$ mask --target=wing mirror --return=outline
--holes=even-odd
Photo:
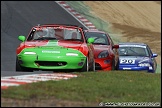
[[[94,38],[88,38],[88,43],[90,44],[94,42]]]
[[[112,49],[113,48],[114,48],[118,49],[119,47],[119,45],[113,45]]]
[[[159,55],[155,53],[154,54],[153,52],[152,57],[157,57]]]
[[[22,35],[18,37],[19,40],[23,42],[25,41],[25,36],[22,36]]]

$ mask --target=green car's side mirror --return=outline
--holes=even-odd
[[[88,38],[88,43],[90,44],[94,42],[94,38]]]
[[[25,41],[25,36],[22,36],[22,35],[18,37],[19,40],[23,42]]]

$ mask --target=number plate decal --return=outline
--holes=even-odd
[[[131,59],[121,59],[120,62],[122,64],[135,64],[135,60]]]

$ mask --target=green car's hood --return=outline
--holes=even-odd
[[[39,47],[43,48],[43,47],[47,48],[50,47],[48,48],[55,47],[62,47],[63,46],[65,48],[76,48],[74,49],[79,48],[80,48],[80,47],[82,44],[82,42],[78,41],[72,41],[58,40],[48,40],[44,41],[27,41],[24,43],[26,47]]]
[[[25,44],[25,48],[26,49],[22,50],[21,55],[22,53],[24,54],[26,52],[36,52],[34,53],[43,55],[47,54],[49,55],[52,54],[52,55],[57,54],[55,55],[61,54],[66,55],[66,53],[77,53],[79,52],[80,54],[80,51],[78,51],[82,44],[82,42],[74,41],[68,41],[58,40],[60,41],[56,40],[52,40],[48,41],[37,41],[27,42],[23,43]]]

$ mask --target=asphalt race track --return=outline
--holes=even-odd
[[[81,25],[74,17],[67,12],[60,6],[54,1],[1,1],[1,77],[4,76],[10,76],[21,75],[30,74],[47,73],[47,72],[40,71],[30,72],[23,73],[25,72],[15,72],[16,58],[16,49],[20,43],[19,39],[18,41],[18,36],[21,35],[27,36],[32,27],[38,24],[56,24],[54,23],[61,24],[72,24]],[[84,27],[83,25],[84,29],[87,29]]]

